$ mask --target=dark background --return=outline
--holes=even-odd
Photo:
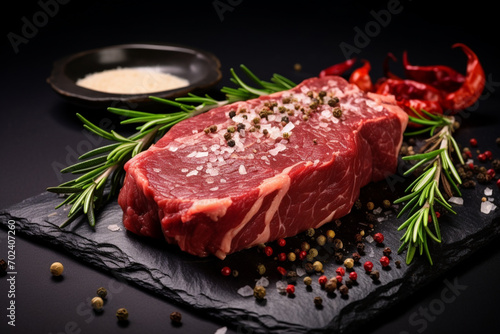
[[[60,183],[61,177],[54,166],[74,161],[72,154],[87,137],[75,115],[77,111],[95,121],[110,117],[105,110],[89,110],[69,104],[52,91],[46,80],[56,59],[79,51],[117,44],[140,42],[158,42],[184,44],[213,52],[221,61],[223,78],[218,88],[228,84],[229,68],[245,64],[263,79],[279,73],[297,82],[318,74],[321,69],[346,59],[339,46],[343,42],[355,46],[356,28],[362,29],[375,19],[371,11],[378,13],[396,1],[218,1],[188,1],[175,3],[155,1],[67,1],[54,7],[55,1],[19,1],[2,10],[2,37],[0,91],[1,126],[0,131],[1,164],[0,183],[0,205],[2,209]],[[86,265],[56,249],[18,235],[16,242],[16,259],[18,270],[16,285],[16,329],[6,325],[6,295],[8,287],[4,276],[0,282],[0,332],[35,333],[144,332],[211,333],[225,325],[187,308],[159,298]],[[497,22],[492,8],[484,1],[474,1],[463,5],[455,2],[447,7],[443,3],[400,0],[400,12],[390,16],[390,21],[353,56],[370,60],[374,79],[382,75],[382,62],[388,51],[400,58],[403,50],[408,50],[411,62],[418,64],[446,64],[464,72],[466,60],[461,52],[450,47],[460,41],[471,47],[479,56],[490,84],[487,88],[490,93],[464,121],[481,125],[481,115],[490,113],[499,107],[498,94],[499,80]],[[377,333],[414,333],[498,331],[496,304],[500,291],[498,284],[500,250],[493,244],[480,250],[472,257],[421,291],[365,326],[360,332]],[[132,320],[126,328],[119,326],[110,311],[94,317],[84,305],[101,284],[114,293],[108,304],[111,310],[124,306],[130,310]],[[23,18],[33,23],[33,16],[42,9],[41,4],[51,4],[52,15],[15,51],[8,38],[9,34],[22,35]],[[466,288],[436,316],[424,316],[425,310],[436,304],[446,286],[445,282],[457,281]],[[56,260],[65,263],[66,271],[62,282],[51,279],[47,267]],[[172,327],[167,316],[174,310],[182,311],[184,322],[181,328]],[[6,256],[6,232],[0,228],[0,258]],[[500,137],[499,133],[478,133],[478,139]],[[215,8],[216,4],[229,6],[220,16]],[[293,70],[295,62],[303,65],[300,73]],[[230,328],[231,332],[246,333],[245,328]],[[398,64],[393,64],[394,72],[399,73]]]

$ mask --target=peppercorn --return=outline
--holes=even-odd
[[[209,127],[211,133],[215,133],[217,130],[217,125],[211,125],[210,128]]]
[[[290,137],[290,133],[286,132],[284,132],[282,136],[283,136],[284,139],[289,139]]]
[[[8,266],[7,262],[3,259],[0,259],[0,270],[4,272],[7,271]]]
[[[318,96],[321,98],[325,97],[327,95],[326,91],[322,91],[324,90],[318,92]]]
[[[170,319],[172,323],[176,324],[180,324],[182,320],[182,316],[180,312],[175,311],[170,314]]]
[[[231,137],[231,133],[227,132],[224,134],[224,138],[227,142],[228,141],[230,140],[232,136]]]
[[[311,274],[315,272],[315,270],[313,264],[309,262],[307,262],[304,266],[304,268],[306,272],[306,273]]]
[[[500,172],[500,159],[494,159],[491,164],[492,168],[497,172]]]
[[[319,246],[324,246],[326,242],[326,237],[323,235],[321,235],[317,237],[316,241]]]
[[[361,257],[359,253],[356,252],[352,254],[352,258],[354,261],[354,262],[358,263]]]
[[[311,101],[310,105],[308,106],[312,109],[316,109],[318,106],[320,102],[318,99],[314,98],[312,98]]]
[[[97,296],[102,297],[100,298],[105,299],[107,296],[107,291],[104,287],[100,287],[99,289],[98,287],[96,294],[97,292]]]
[[[221,274],[224,276],[229,276],[231,274],[231,270],[230,268],[226,266],[225,268],[224,266],[221,270]]]
[[[358,252],[362,254],[363,252],[364,254],[365,244],[363,243],[358,243],[356,247],[357,247]]]
[[[336,97],[332,97],[328,102],[328,105],[332,107],[334,107],[338,102],[339,104],[339,98],[335,96]]]
[[[317,256],[318,256],[318,250],[316,248],[313,248],[309,249],[309,250],[308,254],[313,258]]]
[[[356,272],[354,271],[353,271],[349,273],[349,279],[352,281],[356,281],[358,276]]]
[[[209,129],[208,127],[204,129],[204,133],[206,134],[210,133],[210,127]]]
[[[267,245],[264,249],[264,253],[268,256],[271,256],[273,254],[273,250],[272,247],[268,246]]]
[[[313,264],[314,270],[317,272],[321,272],[323,269],[323,264],[319,261],[315,261]]]
[[[326,283],[324,288],[327,293],[334,293],[337,288],[337,282],[331,280]]]
[[[52,275],[57,277],[58,276],[62,275],[62,274],[64,270],[64,266],[59,262],[53,262],[50,267],[50,271]]]
[[[310,248],[310,244],[306,242],[302,242],[301,245],[301,249],[305,251],[308,251]]]
[[[365,271],[370,272],[371,272],[373,268],[373,263],[371,261],[367,261],[364,263],[364,267]]]
[[[328,281],[327,277],[324,275],[320,276],[318,279],[318,283],[322,286],[324,286]]]
[[[373,235],[373,237],[374,241],[378,243],[382,243],[384,241],[384,237],[382,233],[377,233]]]
[[[391,255],[392,251],[389,247],[385,247],[383,251],[384,256],[388,256],[387,257]]]
[[[382,267],[386,267],[389,266],[390,261],[388,257],[387,256],[383,256],[380,258],[380,262],[382,266]]]
[[[288,252],[288,259],[290,262],[294,262],[296,259],[296,254],[294,252],[290,252],[289,254]]]
[[[231,139],[227,141],[228,146],[230,147],[234,147],[235,145],[235,141],[232,139]]]
[[[360,200],[359,199],[357,200],[356,201],[354,205],[355,208],[359,210],[360,209],[362,208],[362,204]]]
[[[370,201],[371,202],[368,202],[366,206],[368,208],[366,209],[370,211],[374,209],[374,203]]]
[[[333,241],[334,247],[337,250],[343,249],[343,244],[342,240],[341,240],[337,238]]]
[[[91,301],[91,306],[92,306],[94,310],[98,311],[102,310],[103,306],[104,303],[102,298],[100,297],[93,297]]]
[[[232,271],[232,276],[236,278],[237,277],[239,276],[239,271],[235,269]]]
[[[350,258],[346,258],[348,259],[344,260],[344,266],[348,269],[352,269],[354,265],[354,259]]]
[[[341,267],[338,267],[336,270],[337,275],[343,276],[344,274],[345,276],[345,269]]]
[[[266,296],[266,291],[265,287],[261,286],[255,286],[253,294],[256,299],[261,300]]]
[[[303,281],[306,286],[310,286],[312,283],[312,278],[308,276],[304,277]]]
[[[307,256],[307,252],[305,251],[300,251],[299,254],[299,259],[302,260],[306,258]]]
[[[309,91],[305,94],[309,97],[312,98],[314,95],[313,91]]]
[[[328,230],[326,233],[327,237],[329,240],[333,240],[333,239],[335,236],[335,232],[332,230]]]
[[[295,286],[292,284],[288,284],[286,289],[286,293],[290,295],[293,295],[295,292]]]
[[[478,144],[476,139],[475,138],[471,138],[469,142],[471,143],[469,144],[473,147],[476,147],[477,145]]]
[[[342,252],[338,251],[337,250],[334,254],[334,257],[335,261],[341,263],[343,259],[343,255]]]
[[[236,131],[244,130],[246,127],[246,125],[242,123],[238,123],[236,129],[238,130]]]
[[[374,270],[370,272],[370,278],[374,281],[380,280],[379,279],[380,275],[378,271],[376,270]]]
[[[322,298],[318,296],[317,295],[314,299],[314,302],[315,306],[320,307],[322,306],[322,302],[323,302]]]
[[[395,262],[396,267],[399,268],[401,267],[401,261],[397,260]]]
[[[228,115],[230,119],[231,118],[232,119],[235,115],[236,117],[236,112],[233,110],[231,110]]]
[[[298,275],[297,275],[296,271],[291,270],[287,272],[286,279],[288,283],[293,284],[297,282]]]
[[[284,276],[287,274],[287,270],[284,268],[280,266],[279,266],[276,268],[281,275]]]
[[[287,257],[286,253],[282,252],[283,253],[279,253],[278,256],[278,260],[281,261],[285,261]]]
[[[345,285],[350,289],[351,289],[353,285],[353,281],[350,279],[349,279],[345,281]]]
[[[382,205],[383,203],[383,207],[387,209],[390,208],[391,204],[391,202],[389,200],[385,199],[384,201],[383,199]]]
[[[232,133],[234,133],[236,130],[234,126],[230,126],[227,128],[227,132]]]
[[[345,285],[341,285],[343,286],[340,286],[339,290],[342,295],[345,296],[348,294],[349,290],[349,288]]]
[[[257,271],[259,274],[260,275],[264,275],[266,271],[266,267],[262,264],[258,264],[257,267]]]
[[[119,308],[116,313],[116,316],[119,321],[125,321],[127,320],[129,315],[128,311],[124,308]]]
[[[332,109],[332,113],[334,117],[338,118],[342,117],[342,112],[341,108],[337,107],[336,107]]]

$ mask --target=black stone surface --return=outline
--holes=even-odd
[[[184,253],[160,240],[142,238],[125,231],[121,223],[122,212],[116,201],[109,204],[98,216],[98,223],[94,231],[82,220],[64,229],[57,227],[65,220],[65,209],[53,210],[60,201],[54,194],[44,193],[27,199],[1,212],[0,220],[5,227],[13,218],[18,232],[63,249],[87,263],[169,299],[223,320],[239,328],[255,332],[312,333],[328,330],[348,332],[356,329],[382,312],[418,291],[495,238],[500,229],[500,209],[487,215],[480,212],[481,197],[487,186],[493,188],[495,204],[499,202],[498,190],[492,183],[463,191],[464,206],[453,206],[458,215],[444,214],[440,220],[444,241],[441,245],[432,244],[431,249],[434,265],[430,266],[424,257],[419,257],[409,266],[403,263],[405,254],[396,254],[402,233],[395,230],[403,219],[396,219],[397,208],[384,209],[378,214],[369,213],[364,206],[338,221],[329,223],[316,231],[314,236],[301,235],[286,239],[287,243],[283,248],[274,242],[269,244],[274,250],[273,256],[268,257],[257,247],[230,255],[223,261],[214,257],[198,258]],[[342,255],[349,258],[356,249],[355,234],[365,230],[365,250],[359,263],[353,268],[358,274],[358,280],[345,297],[337,291],[330,295],[319,286],[317,273],[312,274],[313,284],[308,289],[299,277],[294,295],[279,293],[275,282],[286,279],[277,270],[278,265],[290,271],[303,267],[306,261],[279,261],[275,256],[280,252],[291,253],[305,241],[320,251],[317,258],[324,263],[324,274],[328,277],[335,276],[335,269],[343,265],[335,259],[333,241],[318,247],[315,238],[329,229],[334,230],[337,238],[343,241]],[[378,209],[384,199],[395,200],[410,180],[395,173],[395,177],[364,187],[359,198],[364,205],[371,200]],[[270,280],[265,300],[257,301],[253,296],[245,297],[238,295],[237,290],[246,285],[253,287],[260,276],[255,270],[260,263],[267,267],[264,276]],[[361,264],[371,260],[380,274],[379,281],[374,282],[364,270]],[[382,269],[379,260],[385,247],[393,249],[390,266]],[[382,245],[367,241],[367,237],[381,231],[386,237]],[[236,277],[221,275],[221,269],[226,265],[240,274]],[[323,297],[323,308],[316,308],[312,302],[315,296]],[[107,227],[115,224],[121,227],[121,231],[112,231]],[[396,260],[403,262],[399,269],[395,264]]]

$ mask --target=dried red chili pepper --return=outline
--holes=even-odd
[[[386,56],[383,63],[383,68],[384,76],[389,79],[401,79],[400,77],[394,74],[390,71],[389,60],[391,60],[395,62],[397,61],[397,58],[393,54],[389,52]]]
[[[356,58],[352,58],[345,61],[344,62],[333,65],[321,71],[319,75],[320,78],[325,76],[332,75],[340,76],[350,69],[354,64],[356,62]]]
[[[466,75],[463,83],[460,88],[446,95],[443,100],[443,107],[450,110],[451,114],[455,114],[459,110],[464,109],[474,104],[481,95],[485,85],[485,74],[477,56],[469,47],[461,43],[457,43],[452,46],[453,48],[460,47],[464,51],[468,58]]]
[[[349,79],[349,82],[354,84],[358,86],[362,91],[369,92],[373,92],[373,84],[369,73],[371,69],[371,65],[369,61],[366,60],[362,60],[363,64],[360,68],[356,69],[351,75]]]
[[[452,68],[443,65],[419,66],[411,65],[408,60],[407,50],[403,52],[403,64],[405,71],[405,76],[409,79],[428,84],[438,89],[448,92],[452,92],[458,89],[466,79],[463,75]]]

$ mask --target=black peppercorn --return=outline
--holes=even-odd
[[[306,273],[311,274],[315,272],[315,270],[313,264],[311,262],[307,262],[304,266],[304,268],[306,272]]]
[[[102,297],[100,298],[105,299],[107,295],[107,291],[104,287],[100,287],[99,289],[98,287],[96,294],[97,292],[97,296]]]
[[[180,324],[182,320],[182,314],[176,311],[170,314],[170,320],[175,324]]]
[[[385,247],[383,251],[384,256],[390,256],[392,252],[392,251],[389,247]]]
[[[359,262],[361,257],[359,253],[356,252],[352,254],[352,259],[353,257],[354,262],[358,263]]]
[[[318,296],[314,298],[314,304],[319,307],[320,306],[322,306],[322,303],[323,301],[321,297]]]
[[[288,116],[284,116],[281,118],[281,122],[289,123],[289,119]]]
[[[349,288],[345,285],[341,285],[343,286],[340,286],[339,290],[342,295],[346,296],[348,294],[349,290]]]
[[[297,275],[296,271],[292,271],[292,270],[287,272],[286,279],[289,284],[293,284],[296,283],[298,275]]]
[[[243,130],[246,128],[245,124],[241,123],[238,123],[237,125],[237,129],[238,131]]]
[[[335,261],[340,263],[341,262],[343,261],[343,256],[342,252],[337,251],[337,252],[334,253],[334,257]]]
[[[226,141],[230,140],[232,136],[231,137],[231,133],[227,132],[224,134],[224,138]]]
[[[397,268],[401,268],[401,261],[397,260],[396,259],[395,264]]]
[[[231,118],[232,119],[235,115],[236,117],[236,112],[233,110],[232,109],[229,113],[229,118]]]
[[[229,139],[231,140],[228,140],[227,144],[229,145],[227,146],[234,147],[235,145],[235,141],[233,139]]]
[[[374,281],[375,281],[379,280],[380,274],[377,270],[372,270],[370,273],[370,278]]]
[[[345,284],[349,289],[352,288],[353,284],[353,281],[349,279],[345,281]]]
[[[356,247],[357,247],[358,254],[359,253],[361,254],[364,253],[365,245],[364,243],[358,243]]]
[[[339,107],[335,107],[334,109],[333,107],[332,113],[334,117],[339,118],[342,116],[342,111]]]
[[[332,107],[334,107],[338,102],[339,104],[339,98],[337,97],[333,97],[328,101],[328,105]]]

